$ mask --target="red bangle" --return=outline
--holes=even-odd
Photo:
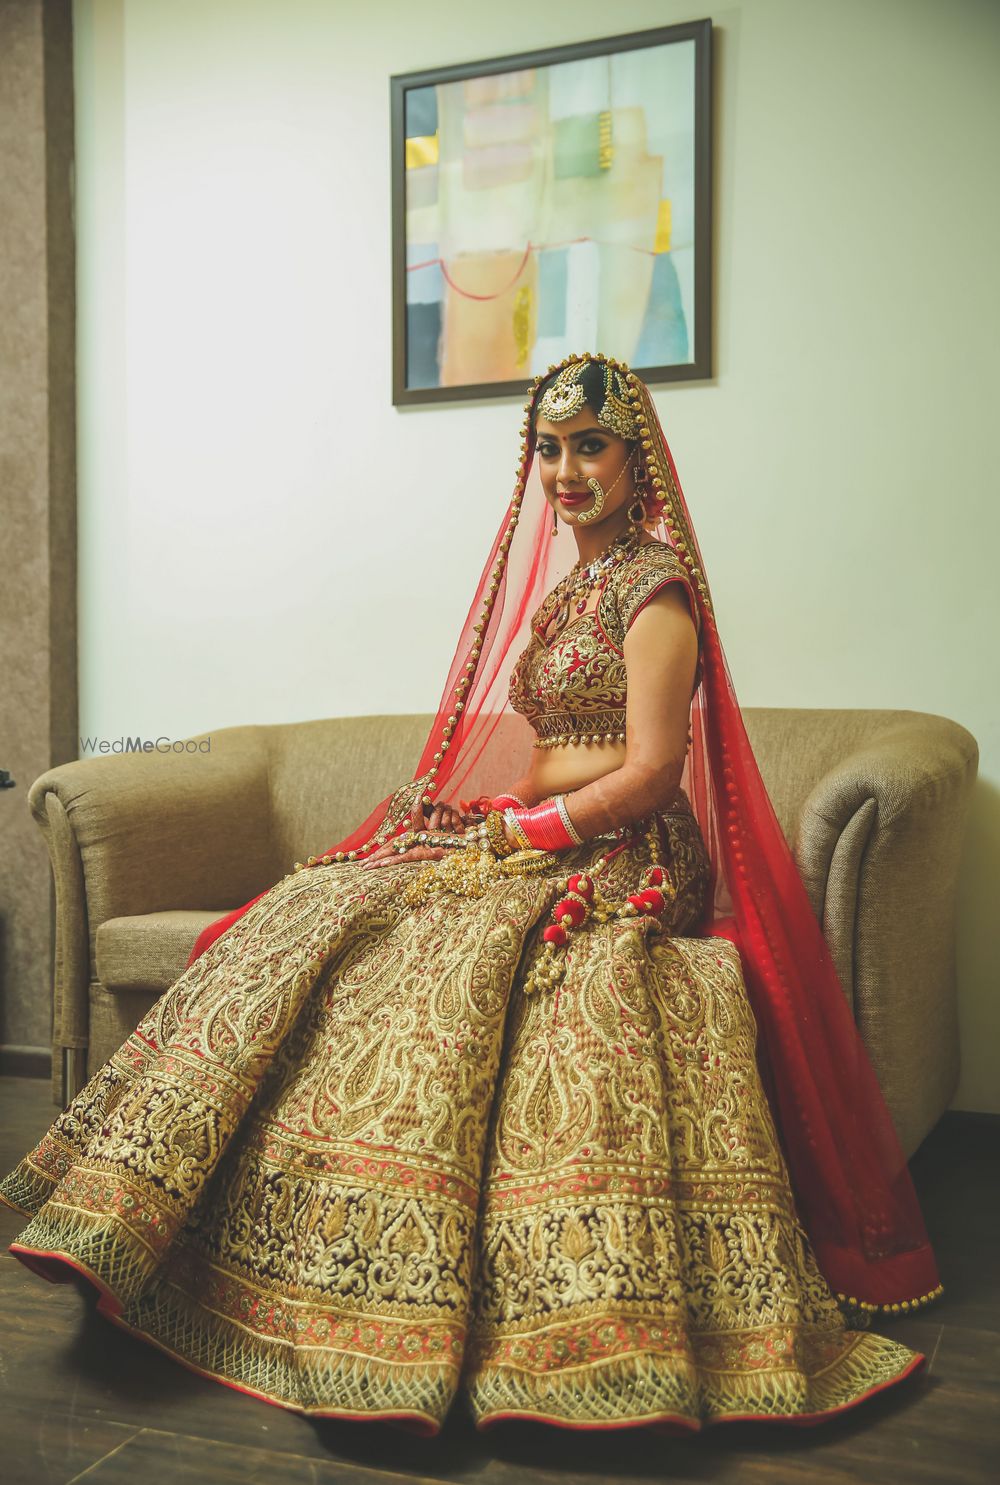
[[[511,794],[500,794],[489,802],[489,809],[499,811],[510,806],[518,807],[522,809],[528,808],[522,800]]]
[[[563,849],[581,843],[579,836],[575,841],[568,827],[568,822],[559,809],[559,797],[544,801],[531,809],[511,810],[512,816],[534,849],[553,851]]]

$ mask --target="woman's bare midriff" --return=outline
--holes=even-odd
[[[619,769],[625,762],[626,744],[616,741],[597,744],[567,744],[550,748],[534,749],[530,777],[538,800],[579,789]]]

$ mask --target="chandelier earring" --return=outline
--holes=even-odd
[[[646,496],[646,471],[640,459],[637,463],[633,472],[633,480],[635,496],[628,508],[627,514],[634,528],[641,526],[646,516],[645,500]]]

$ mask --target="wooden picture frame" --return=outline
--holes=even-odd
[[[523,395],[534,376],[570,352],[593,350],[624,359],[649,383],[711,377],[712,22],[704,20],[391,78],[392,186],[393,400],[399,406]]]

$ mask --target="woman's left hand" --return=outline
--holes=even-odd
[[[463,811],[439,801],[431,806],[423,806],[423,823],[414,823],[413,828],[421,830],[451,832],[463,832],[467,822]]]

